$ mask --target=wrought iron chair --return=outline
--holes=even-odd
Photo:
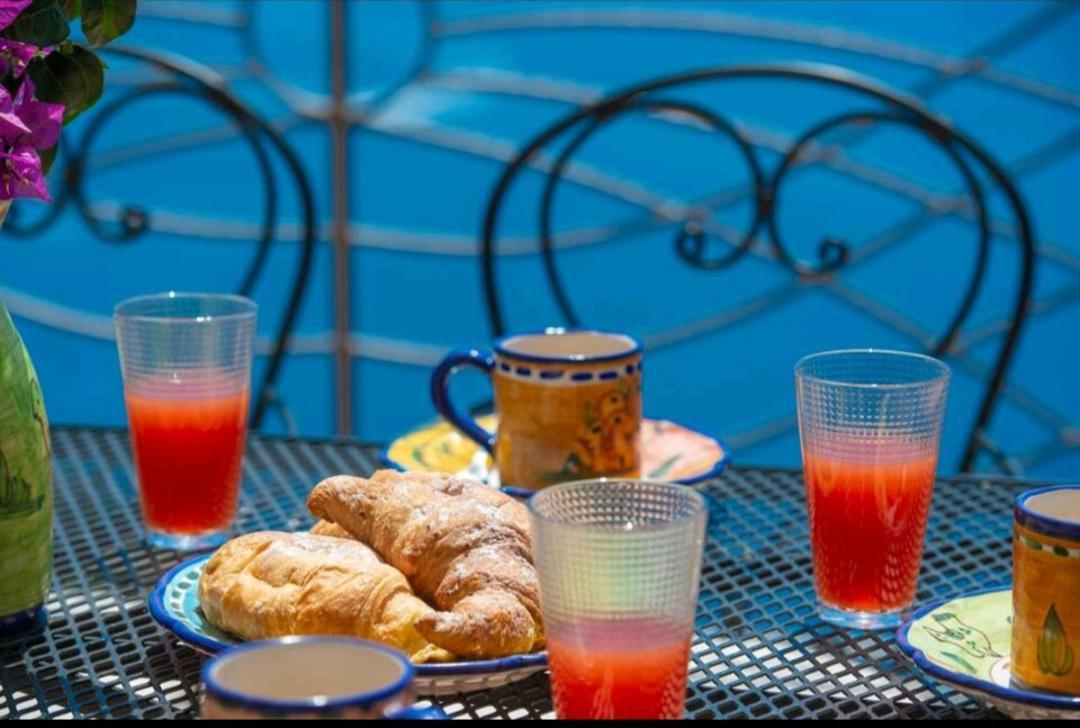
[[[245,105],[230,89],[225,79],[213,70],[188,59],[131,47],[110,47],[102,50],[108,55],[126,59],[160,71],[159,78],[142,82],[103,102],[75,141],[68,134],[61,142],[59,185],[53,191],[54,201],[44,216],[31,222],[20,222],[17,205],[10,212],[5,229],[6,234],[25,237],[37,235],[57,221],[70,204],[97,237],[111,244],[131,244],[151,228],[153,213],[135,204],[124,205],[111,221],[94,210],[86,193],[90,149],[107,122],[139,98],[168,95],[198,99],[223,113],[233,122],[251,148],[258,165],[263,188],[263,214],[253,256],[236,292],[249,296],[266,265],[271,246],[278,231],[279,191],[270,155],[275,150],[288,171],[301,207],[300,249],[283,314],[278,322],[268,361],[255,393],[250,426],[257,429],[264,423],[268,408],[278,409],[289,430],[296,430],[289,413],[274,390],[310,279],[316,240],[316,224],[313,191],[301,161],[280,132]]]
[[[986,434],[1021,335],[1032,294],[1035,253],[1031,220],[1017,189],[999,163],[973,139],[913,99],[866,78],[837,67],[795,63],[710,68],[653,79],[616,92],[567,114],[523,145],[500,176],[487,203],[482,232],[482,284],[491,328],[497,336],[506,332],[507,324],[499,284],[496,249],[501,212],[510,188],[521,172],[531,165],[547,173],[539,209],[539,241],[546,278],[556,305],[567,326],[582,325],[560,276],[552,233],[552,210],[555,191],[575,151],[612,121],[636,112],[682,114],[735,142],[749,169],[754,213],[748,230],[732,239],[711,241],[718,234],[709,230],[699,210],[675,220],[674,253],[687,265],[706,270],[727,270],[753,251],[759,236],[767,240],[766,255],[807,284],[825,280],[842,269],[849,260],[849,245],[836,237],[825,237],[817,248],[817,261],[799,260],[786,246],[776,218],[782,185],[795,166],[815,158],[818,137],[846,126],[898,125],[917,131],[944,153],[964,179],[978,236],[978,248],[971,276],[959,306],[932,347],[927,347],[930,354],[947,357],[967,319],[986,273],[992,226],[985,187],[988,183],[1004,194],[1015,221],[1015,236],[1021,251],[1018,281],[1004,337],[982,392],[972,430],[967,438],[958,469],[969,472],[980,452],[987,452],[1002,470],[1013,470],[1009,460]],[[672,98],[671,92],[704,83],[748,78],[793,80],[852,91],[874,103],[873,107],[846,112],[821,121],[795,139],[771,174],[762,167],[754,146],[737,125],[702,105]],[[542,162],[537,159],[544,148],[556,151]]]

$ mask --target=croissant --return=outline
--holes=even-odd
[[[411,473],[407,476],[416,483],[420,483],[451,496],[461,496],[477,500],[497,508],[514,522],[518,529],[528,537],[530,542],[529,553],[532,553],[529,519],[527,508],[517,499],[468,477],[442,475],[434,473]],[[320,520],[311,529],[311,533],[339,537],[350,538],[348,531],[329,521]],[[373,482],[379,483],[403,477],[399,472],[391,470],[379,470],[369,479]]]
[[[408,477],[425,484],[448,495],[472,498],[497,508],[514,522],[518,529],[529,537],[529,552],[531,561],[532,548],[528,510],[522,502],[494,488],[485,485],[471,478],[456,476],[449,476],[432,473],[411,473]],[[376,482],[385,482],[402,476],[397,472],[389,470],[380,470],[371,479]]]
[[[359,541],[307,534],[262,531],[243,535],[224,544],[207,562],[199,583],[200,606],[211,624],[248,640],[291,635],[328,634],[372,639],[400,649],[415,662],[449,661],[455,656],[433,645],[416,630],[415,622],[434,611],[413,593],[405,577]]]
[[[334,523],[324,520],[320,520],[314,524],[310,530],[311,535],[327,536],[339,538],[352,539],[352,535],[347,531]]]
[[[416,628],[429,641],[465,658],[488,658],[528,652],[543,646],[544,635],[539,608],[538,579],[533,563],[527,515],[497,498],[472,493],[468,483],[433,486],[433,478],[383,471],[370,480],[342,475],[322,481],[309,495],[308,506],[313,515],[333,522],[369,546],[408,577],[416,591],[441,611],[419,617]]]

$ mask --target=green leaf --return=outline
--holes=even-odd
[[[47,174],[51,168],[55,160],[58,150],[59,142],[48,149],[40,150],[38,152],[42,167],[43,174]]]
[[[136,0],[82,0],[82,28],[85,35],[92,45],[98,46],[109,42],[122,35],[131,28],[134,22],[136,10]]]
[[[100,97],[103,91],[104,79],[103,65],[95,54],[83,46],[74,45],[70,53],[56,52],[31,64],[28,71],[35,85],[37,98],[48,102],[65,104],[64,123],[68,123],[94,104]]]
[[[59,0],[59,4],[67,20],[72,20],[80,16],[82,11],[82,0]]]
[[[70,31],[64,11],[57,0],[33,0],[32,4],[23,11],[9,28],[4,33],[6,37],[39,46],[57,46],[69,37]]]
[[[970,663],[960,656],[950,652],[942,651],[942,655],[951,659],[972,675],[976,675],[977,673],[976,669]]]
[[[414,460],[422,465],[426,467],[427,465],[424,459],[423,452],[422,448],[417,447],[413,449],[412,454]]]
[[[675,462],[681,458],[681,454],[677,454],[670,457],[666,460],[657,468],[648,474],[649,479],[658,479],[666,475]]]
[[[1055,605],[1052,604],[1044,621],[1043,630],[1037,644],[1037,661],[1042,673],[1057,676],[1063,676],[1073,669],[1074,657],[1071,649],[1068,645],[1064,628],[1056,611]]]

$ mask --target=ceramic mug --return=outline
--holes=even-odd
[[[1013,679],[1021,686],[1071,695],[1080,695],[1080,484],[1047,487],[1026,491],[1017,497],[1014,508],[1013,613],[1012,625],[1011,674]]]
[[[445,719],[446,715],[438,707],[412,708],[412,684],[416,670],[404,654],[378,643],[349,638],[304,636],[253,642],[225,651],[207,662],[202,671],[202,717],[208,719],[306,719],[321,718],[360,719]]]
[[[604,476],[635,478],[640,474],[642,347],[637,340],[623,334],[553,328],[541,332],[507,335],[496,341],[492,350],[460,349],[449,354],[432,373],[431,388],[433,402],[441,415],[495,456],[501,485],[536,488],[563,481]],[[447,390],[450,376],[462,366],[476,367],[490,376],[493,388],[495,409],[499,420],[497,435],[486,431],[452,404]]]

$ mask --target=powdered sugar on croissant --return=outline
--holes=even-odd
[[[532,562],[532,547],[525,507],[496,491],[459,479],[382,471],[371,479],[346,476],[335,476],[320,483],[309,496],[308,507],[314,515],[338,525],[369,546],[408,578],[416,592],[441,610],[418,618],[416,628],[429,641],[461,656],[476,658],[498,657],[532,651],[542,646],[544,639],[540,616],[538,578]]]

